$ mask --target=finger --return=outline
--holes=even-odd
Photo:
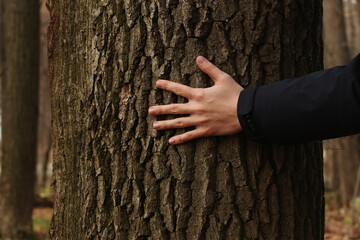
[[[169,114],[174,115],[184,114],[188,114],[191,112],[187,104],[168,104],[170,105],[165,105],[153,106],[149,108],[149,114],[152,115],[165,115]]]
[[[195,129],[173,137],[169,139],[169,143],[174,145],[184,143],[195,139],[198,138],[205,136],[199,129]]]
[[[174,93],[177,95],[190,99],[191,99],[194,91],[194,89],[188,86],[178,83],[173,82],[166,80],[159,80],[156,82],[156,86],[161,89],[173,92]]]
[[[189,117],[184,117],[182,118],[178,118],[170,120],[160,121],[158,121],[154,122],[153,127],[157,130],[173,129],[178,128],[176,129],[189,127],[194,126],[195,126],[195,122]]]
[[[212,78],[215,83],[225,75],[226,73],[222,71],[209,61],[205,58],[202,56],[198,56],[196,60],[196,61],[198,65],[201,70]]]

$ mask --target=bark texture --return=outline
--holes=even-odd
[[[155,89],[155,82],[159,77],[197,87],[207,87],[213,82],[196,68],[195,57],[202,54],[247,87],[274,82],[284,78],[303,75],[322,68],[321,14],[321,0],[291,1],[186,1],[182,0],[154,1],[107,0],[101,1],[67,0],[51,0],[49,6],[51,17],[49,32],[50,77],[52,97],[52,122],[54,157],[54,183],[56,198],[51,234],[58,239],[323,239],[323,209],[322,151],[320,142],[300,145],[277,146],[248,142],[244,135],[202,139],[178,146],[169,146],[167,141],[176,131],[155,132],[152,127],[153,117],[148,116],[147,109],[151,105],[185,101],[172,94]]]
[[[19,1],[3,1],[4,9],[4,28],[2,33],[4,40],[4,64],[5,70],[4,79],[2,79],[2,147],[3,155],[2,160],[0,184],[0,231],[3,237],[11,237],[15,239],[22,239],[26,237],[25,235],[32,232],[32,210],[35,175],[36,149],[37,123],[38,85],[39,25],[39,6],[37,0]]]

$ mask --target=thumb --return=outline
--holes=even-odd
[[[198,56],[196,60],[197,64],[201,70],[205,73],[211,78],[212,78],[215,83],[224,76],[225,72],[222,71],[209,61],[204,57],[202,56]]]

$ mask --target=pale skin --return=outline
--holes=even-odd
[[[199,55],[196,60],[197,66],[214,81],[214,86],[207,88],[192,88],[188,86],[166,80],[158,80],[155,87],[172,92],[188,99],[188,103],[179,103],[164,105],[153,106],[149,108],[149,114],[154,116],[159,115],[188,115],[188,116],[176,118],[171,120],[156,121],[152,124],[155,130],[162,130],[191,127],[195,127],[195,129],[186,132],[172,137],[168,140],[170,144],[179,144],[203,137],[226,135],[231,135],[243,131],[237,116],[237,103],[239,95],[243,88],[231,78],[231,76],[222,71],[205,58]]]

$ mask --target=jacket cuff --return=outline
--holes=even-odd
[[[242,91],[239,96],[237,106],[237,114],[240,124],[244,131],[247,136],[252,140],[262,142],[266,141],[266,138],[258,124],[255,120],[252,115],[254,103],[254,100],[256,93],[257,88],[247,88]]]

